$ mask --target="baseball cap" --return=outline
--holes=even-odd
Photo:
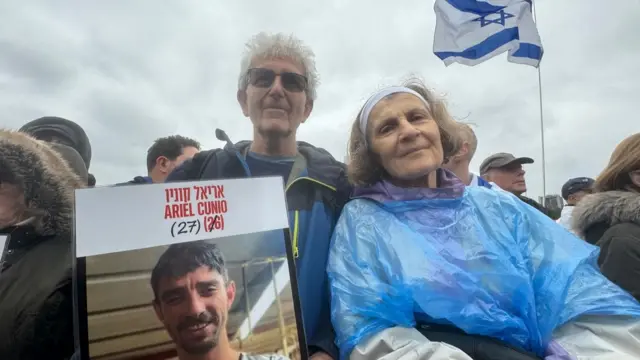
[[[573,178],[567,181],[562,187],[561,194],[564,200],[567,200],[569,196],[577,192],[585,190],[592,188],[595,181],[594,179],[586,177],[580,177],[576,178]]]
[[[508,153],[497,153],[488,157],[484,160],[480,166],[480,175],[485,174],[489,170],[495,168],[501,168],[514,163],[523,164],[529,164],[534,163],[534,159],[527,157],[516,157],[512,154]]]
[[[67,163],[74,172],[86,183],[88,182],[89,175],[83,159],[79,153],[72,147],[57,143],[49,143],[48,145],[62,157]]]

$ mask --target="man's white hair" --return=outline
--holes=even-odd
[[[246,90],[248,83],[247,73],[255,59],[265,59],[284,58],[289,59],[302,65],[304,73],[308,80],[307,95],[310,100],[315,100],[317,95],[316,89],[319,83],[319,77],[315,65],[315,55],[313,51],[300,40],[292,34],[289,35],[281,33],[272,34],[264,32],[260,32],[249,40],[245,45],[245,50],[242,57],[240,73],[238,81],[238,90]]]

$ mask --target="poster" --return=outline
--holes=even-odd
[[[288,225],[282,178],[259,178],[80,189],[76,191],[75,249],[77,258],[75,275],[78,323],[76,333],[80,359],[173,359],[238,352],[237,358],[251,360],[254,355],[269,355],[268,359],[306,359],[306,349],[297,299],[297,285],[288,236]]]

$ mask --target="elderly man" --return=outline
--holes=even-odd
[[[527,164],[532,164],[534,160],[528,157],[521,157],[517,158],[513,155],[509,153],[496,153],[486,158],[482,163],[480,167],[481,176],[488,181],[494,183],[504,190],[512,193],[524,202],[532,206],[551,218],[548,211],[534,200],[521,195],[527,191],[526,183],[524,175],[526,173],[522,165]]]
[[[217,138],[226,142],[225,148],[201,152],[178,168],[168,177],[167,181],[231,178],[255,176],[279,176],[283,178],[287,198],[294,256],[296,261],[299,293],[307,342],[311,359],[337,359],[338,352],[334,342],[335,335],[330,320],[330,306],[327,279],[325,272],[331,235],[342,208],[350,192],[344,164],[337,161],[325,150],[300,141],[296,141],[297,130],[310,116],[316,97],[318,78],[315,66],[314,53],[298,39],[291,35],[259,33],[248,42],[241,62],[238,82],[237,99],[244,116],[249,118],[253,125],[253,140],[233,144],[223,130],[216,130]]]

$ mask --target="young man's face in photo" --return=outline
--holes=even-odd
[[[227,336],[225,327],[227,322],[228,312],[233,302],[235,295],[235,284],[230,280],[226,285],[222,275],[206,266],[202,266],[180,278],[164,278],[159,281],[157,293],[158,297],[154,303],[154,307],[157,315],[178,347],[188,353],[193,354],[206,354],[217,346],[221,336]]]

